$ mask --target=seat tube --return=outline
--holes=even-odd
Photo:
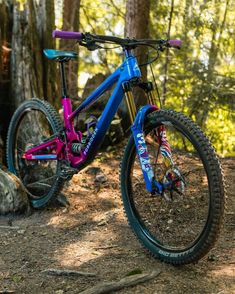
[[[66,62],[62,60],[61,62],[60,60],[60,68],[61,76],[61,80],[62,88],[61,86],[62,96],[63,98],[67,98],[68,96],[67,92],[67,88],[65,76],[64,62]]]
[[[123,90],[125,95],[125,99],[126,101],[129,114],[131,122],[133,125],[136,115],[136,107],[134,102],[134,98],[131,86],[129,82],[124,82],[122,85]]]

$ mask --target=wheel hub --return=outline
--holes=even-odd
[[[167,170],[163,179],[163,184],[166,190],[170,191],[171,201],[173,197],[173,192],[175,192],[180,195],[183,195],[185,191],[185,181],[178,168],[177,167],[173,167]],[[166,196],[167,195],[163,192],[165,195],[163,196]],[[168,198],[170,197],[166,197]],[[170,199],[166,199],[168,200]]]

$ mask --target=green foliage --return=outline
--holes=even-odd
[[[93,1],[91,0],[81,1],[80,19],[80,23],[81,31],[86,32],[94,33],[104,35],[110,35],[123,36],[124,28],[124,0],[120,0],[112,1],[105,0]],[[99,72],[105,73],[109,73],[115,69],[121,61],[121,55],[120,57],[121,50],[99,50],[94,52],[90,52],[83,48],[80,48],[80,73],[87,73],[91,76]],[[113,47],[112,45],[109,47]]]
[[[188,115],[204,129],[220,154],[225,155],[234,154],[234,136],[233,131],[235,104],[235,63],[234,59],[235,45],[235,24],[234,19],[235,1],[227,1],[211,0],[205,1],[175,0],[170,33],[171,39],[178,38],[184,42],[181,50],[170,50],[167,75],[165,107],[181,111]],[[80,18],[80,31],[109,35],[124,36],[125,7],[126,1],[122,0],[88,0],[81,1]],[[94,52],[90,52],[80,46],[79,57],[79,75],[80,89],[84,87],[86,79],[99,72],[108,74],[119,65],[122,59],[121,50],[98,50]],[[171,1],[167,0],[158,1],[152,0],[150,15],[150,38],[166,38],[167,36],[171,6]],[[164,52],[153,66],[156,76],[160,94],[164,79],[164,69],[166,61]]]
[[[235,45],[234,13],[235,9],[235,1],[197,1],[192,5],[192,1],[186,0],[182,1],[178,0],[174,1],[174,10],[171,29],[171,39],[178,38],[183,41],[183,46],[180,51],[170,50],[166,88],[167,88],[165,107],[174,109],[186,113],[202,127],[211,139],[217,150],[222,155],[229,155],[234,154],[234,133],[233,128],[234,124],[235,98],[235,63],[234,59]],[[151,21],[151,27],[150,29],[152,38],[165,38],[167,34],[170,10],[170,1],[159,1],[158,5],[152,0]],[[165,60],[164,53],[159,60],[159,64],[155,66],[155,74],[160,77],[159,82],[159,87],[163,80]]]
[[[207,128],[206,128],[208,136],[210,137],[212,141],[216,143],[216,147],[220,154],[224,156],[229,155],[235,156],[235,131],[234,126],[235,120],[235,116],[229,113],[228,109],[215,108],[208,116],[208,118],[206,122]]]

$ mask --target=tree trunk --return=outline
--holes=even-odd
[[[162,89],[162,102],[163,106],[165,104],[166,96],[166,90],[167,92],[166,86],[168,77],[167,76],[168,72],[169,54],[169,49],[167,46],[165,56],[164,75],[164,77]],[[174,9],[174,0],[171,0],[171,8],[169,17],[168,30],[167,35],[167,39],[170,39],[171,28],[172,20]]]
[[[54,96],[57,96],[56,78],[56,64],[42,59],[42,49],[45,47],[54,48],[55,44],[52,38],[51,33],[54,27],[54,0],[47,0],[39,1],[33,0],[28,0],[23,3],[18,1],[13,2],[9,6],[10,0],[3,2],[0,2],[0,65],[0,118],[3,119],[6,113],[10,119],[9,112],[5,111],[4,106],[10,103],[12,109],[16,108],[20,103],[35,96],[39,97],[43,97],[52,102]],[[11,212],[22,211],[29,206],[27,196],[21,187],[19,180],[14,176],[0,170],[0,215]],[[0,142],[0,164],[2,157],[2,142]],[[12,26],[10,18],[10,7],[13,7],[12,12]],[[11,89],[11,95],[7,92]],[[0,127],[2,127],[2,121],[0,121]],[[6,131],[8,126],[4,127]],[[7,98],[12,97],[12,100]]]
[[[79,31],[79,26],[80,4],[80,0],[64,0],[63,7],[63,27],[62,29],[66,31]],[[66,66],[66,76],[68,77],[67,84],[68,88],[68,92],[71,97],[72,98],[76,98],[78,95],[78,68],[79,64],[78,60],[74,60],[69,62]],[[61,39],[60,42],[60,46],[61,50],[71,50],[74,46],[75,43],[74,40],[68,41],[70,40],[65,40]]]
[[[192,105],[191,110],[190,116],[195,115],[197,122],[202,127],[206,122],[207,117],[210,110],[212,106],[211,106],[210,102],[213,101],[214,95],[213,83],[215,71],[216,61],[217,61],[223,32],[225,28],[226,21],[229,4],[229,0],[226,0],[225,9],[224,8],[223,18],[222,22],[218,23],[221,8],[220,3],[219,0],[215,1],[215,16],[213,25],[211,25],[212,36],[211,37],[211,45],[208,54],[208,65],[207,70],[203,73],[207,78],[203,78],[201,86],[200,95],[201,99],[195,100]]]
[[[0,127],[1,131],[0,136],[0,215],[5,214],[19,212],[23,212],[29,209],[29,202],[26,193],[21,186],[19,179],[15,176],[2,170],[4,154],[4,143],[1,138],[1,137],[5,140],[9,122],[13,108],[14,101],[12,95],[10,95],[10,87],[15,91],[16,83],[12,84],[15,87],[11,87],[11,68],[10,63],[11,57],[15,61],[17,51],[22,43],[16,42],[11,45],[13,20],[15,21],[19,19],[14,15],[12,20],[12,1],[8,0],[0,3],[0,20],[1,18],[0,27]],[[14,73],[16,73],[16,69],[14,69]],[[14,79],[14,83],[18,80]],[[21,51],[22,54],[23,49]]]
[[[55,42],[52,37],[52,31],[54,27],[54,23],[55,19],[54,14],[54,0],[45,0],[38,2],[35,0],[27,0],[22,10],[18,2],[15,3],[13,13],[12,53],[11,60],[11,82],[14,87],[12,87],[12,94],[14,98],[15,107],[25,100],[34,97],[44,98],[54,103],[54,98],[58,96],[57,82],[56,77],[56,65],[54,62],[44,59],[42,50],[47,47],[51,48],[55,48]]]
[[[211,42],[211,46],[209,54],[209,60],[208,64],[207,77],[206,84],[211,85],[213,81],[215,68],[216,63],[219,51],[221,39],[222,34],[225,27],[226,20],[229,2],[229,0],[227,0],[223,16],[222,24],[219,27],[217,23],[214,23],[213,29],[213,33]],[[201,116],[199,120],[199,124],[202,125],[206,120],[209,112],[211,108],[211,104],[207,102],[213,100],[213,87],[209,88],[209,92],[207,93],[208,97],[208,99],[205,104],[202,108],[203,110]],[[217,13],[215,14],[219,15],[220,9],[220,1],[215,1],[215,5],[217,5]]]
[[[37,18],[37,29],[39,33],[40,42],[41,46],[41,52],[44,49],[55,49],[55,40],[52,36],[52,32],[55,27],[55,17],[54,4],[54,0],[42,0],[37,2],[33,1],[38,9],[36,10],[40,12],[36,14]],[[59,106],[60,100],[55,100],[55,98],[58,98],[60,94],[58,87],[59,76],[59,72],[56,66],[56,62],[48,60],[43,56],[43,86],[44,98],[48,101],[55,106]]]
[[[39,37],[37,31],[35,8],[33,0],[28,0],[24,6],[24,10],[20,10],[20,5],[17,1],[14,6],[13,15],[12,49],[11,64],[11,84],[15,86],[11,88],[14,99],[15,106],[17,106],[25,100],[34,97],[43,97],[43,80],[42,55]]]
[[[127,0],[126,4],[125,25],[125,33],[124,31],[126,37],[135,38],[149,38],[149,22],[150,4],[150,0],[143,1],[141,0]],[[127,108],[125,101],[123,101],[120,106],[119,112],[122,117],[122,126],[125,133],[129,133],[130,121],[129,116]],[[137,109],[142,105],[146,104],[147,98],[143,90],[139,89],[140,88],[135,88],[133,92]],[[147,53],[146,48],[142,47],[138,47],[134,52],[138,59],[139,65],[146,63],[147,59]],[[141,66],[142,79],[145,80],[147,79],[147,66]]]
[[[11,101],[9,93],[10,87],[10,63],[11,45],[10,47],[11,35],[12,23],[11,16],[10,1],[0,2],[0,61],[0,137],[5,140],[7,129],[11,115],[11,105],[12,101]],[[4,146],[0,146],[0,150],[1,148]]]
[[[141,0],[127,0],[126,6],[125,25],[125,36],[132,38],[149,38],[149,22],[150,4],[150,0],[143,1]],[[139,47],[135,50],[135,54],[137,58],[140,65],[146,63],[147,59],[147,48],[143,47]],[[137,91],[137,104],[142,105],[146,103],[146,98],[142,91]],[[146,65],[141,67],[142,79],[147,80],[147,69]]]
[[[1,18],[0,27],[0,83],[9,82],[9,54],[10,50],[9,45],[10,41],[11,29],[10,10],[9,3],[7,2],[0,2],[0,20]]]

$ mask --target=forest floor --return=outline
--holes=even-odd
[[[119,172],[120,152],[115,150],[109,154],[99,155],[92,165],[73,177],[71,181],[67,183],[63,191],[70,203],[69,207],[51,206],[38,211],[33,211],[30,216],[0,217],[0,293],[41,293],[50,294],[79,293],[88,288],[105,281],[116,281],[122,279],[132,272],[150,272],[154,270],[160,270],[160,274],[150,281],[117,291],[121,294],[139,293],[143,294],[160,293],[201,293],[226,294],[235,293],[235,171],[234,158],[222,159],[227,183],[227,208],[224,227],[220,237],[214,249],[205,257],[196,264],[175,267],[159,261],[146,252],[137,240],[130,228],[124,215],[119,188]],[[95,273],[94,277],[74,276],[52,276],[42,272],[50,268],[72,270]],[[101,172],[102,167],[102,176],[108,180],[96,183],[97,171]]]

